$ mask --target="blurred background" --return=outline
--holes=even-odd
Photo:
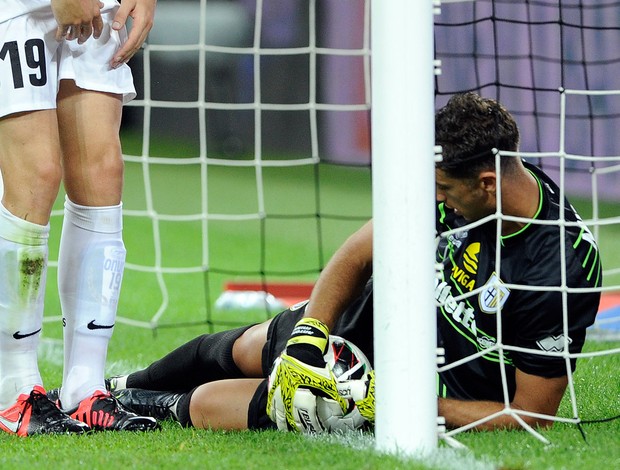
[[[140,54],[131,61],[140,98],[158,102],[180,102],[188,106],[199,101],[206,101],[206,136],[209,154],[225,158],[253,157],[256,144],[256,108],[261,105],[261,144],[265,153],[295,156],[311,155],[311,128],[308,111],[316,111],[319,154],[324,161],[368,165],[370,156],[369,117],[369,92],[365,84],[368,73],[367,38],[364,28],[365,1],[321,0],[312,13],[307,0],[271,0],[263,2],[257,17],[256,0],[209,0],[203,6],[199,0],[159,0],[155,23],[147,41],[150,48],[146,71],[144,54]],[[192,142],[199,142],[199,107],[186,109],[157,107],[150,116],[152,132]],[[142,131],[143,111],[138,103],[125,109],[124,128]],[[325,104],[337,105],[328,110],[321,107]]]

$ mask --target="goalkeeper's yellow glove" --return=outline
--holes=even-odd
[[[375,371],[373,370],[369,372],[369,379],[367,384],[367,388],[366,392],[365,397],[355,402],[356,408],[357,406],[359,412],[365,419],[371,423],[374,423],[375,419]]]
[[[305,317],[301,319],[295,326],[287,343],[285,350],[275,362],[269,378],[269,387],[267,403],[267,413],[281,430],[294,430],[304,432],[320,432],[326,430],[316,412],[316,396],[326,397],[338,403],[345,414],[348,410],[348,402],[340,396],[334,374],[325,362],[324,356],[327,351],[329,336],[329,328],[317,319]]]

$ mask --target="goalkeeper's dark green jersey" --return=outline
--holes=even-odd
[[[575,358],[568,360],[562,355],[567,344],[570,353],[580,353],[585,340],[586,328],[594,322],[601,293],[586,289],[600,286],[602,281],[599,254],[594,238],[567,200],[561,215],[559,188],[538,168],[525,164],[538,182],[540,193],[540,205],[533,221],[514,234],[498,239],[496,220],[478,226],[470,225],[461,217],[440,203],[437,209],[437,260],[444,268],[436,282],[435,297],[438,304],[438,343],[445,349],[446,361],[439,378],[439,395],[465,399],[504,401],[500,366],[505,365],[509,399],[513,399],[515,388],[515,367],[528,374],[552,378],[566,375],[569,366],[574,370]],[[455,366],[450,365],[469,358],[465,363]]]
[[[438,344],[445,349],[446,361],[439,374],[438,391],[439,396],[466,399],[504,401],[500,366],[502,359],[506,369],[509,400],[513,399],[515,388],[515,367],[529,374],[547,377],[567,375],[567,363],[574,370],[575,359],[567,360],[562,354],[567,341],[570,354],[581,351],[585,338],[586,328],[594,322],[601,293],[587,289],[601,286],[601,266],[597,246],[591,234],[570,204],[564,201],[564,219],[560,217],[559,189],[542,171],[531,165],[525,164],[539,182],[541,202],[534,221],[515,234],[501,238],[498,257],[496,223],[492,221],[476,227],[467,227],[467,221],[442,205],[438,204],[437,227],[438,234],[437,257],[444,268],[436,284]],[[346,309],[332,330],[332,334],[343,336],[358,346],[373,362],[373,288],[371,279],[362,295]],[[269,344],[263,361],[266,372],[284,347],[294,325],[303,314],[306,305],[298,305],[276,316],[270,328]],[[562,219],[566,221],[563,248],[560,243]],[[416,309],[416,292],[411,292],[410,310]]]

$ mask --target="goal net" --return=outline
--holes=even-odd
[[[620,211],[616,202],[620,196],[620,141],[615,130],[620,122],[620,77],[616,72],[620,62],[620,52],[615,46],[620,39],[620,8],[617,3],[572,1],[445,1],[435,23],[435,40],[436,58],[441,60],[441,73],[436,80],[436,106],[441,107],[455,92],[472,91],[500,100],[515,117],[521,132],[520,155],[543,168],[559,185],[562,196],[566,193],[598,240],[604,270],[601,309],[595,324],[590,330],[581,359],[620,353],[620,317],[618,313],[618,299],[620,259],[617,254],[617,232],[620,222]],[[569,406],[551,419],[579,424],[587,404],[580,401],[573,375],[567,366]],[[568,348],[560,347],[547,352],[569,359]],[[507,397],[504,412],[518,419],[521,413],[510,408]],[[445,432],[444,437],[448,439],[471,426]],[[521,421],[530,432],[546,443],[544,436]],[[499,353],[511,350],[502,344]],[[444,370],[455,366],[447,364],[439,367]],[[594,343],[595,338],[611,341]],[[563,286],[563,296],[569,290]]]
[[[154,26],[142,51],[131,62],[139,97],[125,107],[122,136],[126,172],[124,192],[124,238],[128,254],[117,321],[148,328],[205,323],[210,330],[264,320],[294,302],[305,299],[323,266],[343,240],[371,217],[369,46],[369,3],[364,1],[192,1],[163,0],[159,1]],[[50,266],[56,266],[52,252]],[[53,216],[62,216],[60,207]]]

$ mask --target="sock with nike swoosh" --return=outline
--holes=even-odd
[[[60,399],[63,409],[71,409],[98,390],[105,391],[104,374],[108,345],[113,331],[125,260],[126,251],[122,239],[122,206],[92,207],[78,205],[66,198],[58,265],[58,275],[59,291],[63,315],[64,337],[64,368]]]
[[[29,395],[35,386],[42,385],[37,359],[37,349],[42,326],[45,285],[47,266],[49,225],[43,226],[15,217],[0,203],[0,409],[3,410],[14,404],[21,394]]]

